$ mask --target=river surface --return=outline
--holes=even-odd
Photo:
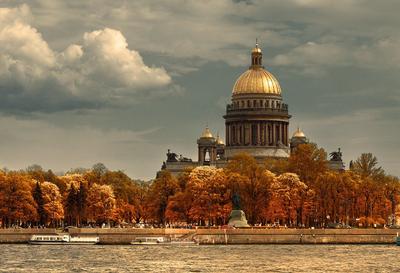
[[[393,245],[237,245],[195,246],[159,245],[152,246],[98,245],[88,246],[66,245],[57,246],[35,245],[0,245],[0,272],[220,272],[314,272],[400,272],[400,247]]]

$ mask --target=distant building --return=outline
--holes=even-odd
[[[233,88],[231,103],[226,106],[225,123],[225,144],[219,136],[214,137],[207,126],[197,141],[198,149],[198,161],[179,156],[168,149],[167,160],[162,164],[162,169],[169,170],[172,174],[177,175],[186,169],[204,165],[218,167],[224,167],[231,158],[238,154],[243,153],[249,154],[261,162],[268,158],[288,158],[298,145],[309,142],[304,133],[298,128],[290,140],[288,130],[290,117],[288,110],[288,105],[283,102],[281,87],[276,78],[262,66],[262,52],[257,43],[251,52],[251,65],[236,81]],[[335,169],[340,169],[336,156],[330,165]]]

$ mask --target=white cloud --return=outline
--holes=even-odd
[[[27,103],[29,110],[47,111],[46,110],[56,111],[58,106],[62,109],[87,107],[91,104],[104,105],[117,102],[116,100],[129,96],[143,90],[152,90],[167,89],[166,94],[177,87],[171,86],[172,82],[171,78],[163,68],[151,67],[147,66],[138,52],[129,49],[125,38],[120,31],[108,28],[85,33],[82,45],[73,44],[60,53],[52,50],[37,29],[33,28],[24,18],[30,18],[31,14],[28,6],[24,5],[14,9],[0,8],[0,100],[3,96],[2,108],[9,107],[18,110],[27,110]],[[40,109],[47,104],[47,109]],[[38,99],[41,103],[35,106]]]

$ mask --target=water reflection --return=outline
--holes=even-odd
[[[63,246],[29,245],[1,245],[0,252],[0,272],[222,272],[340,272],[398,272],[397,262],[400,252],[400,248],[393,245],[257,245],[185,246],[168,245],[142,246],[81,246],[67,245]]]

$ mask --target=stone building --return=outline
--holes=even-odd
[[[197,141],[198,149],[198,162],[175,154],[168,149],[167,160],[162,164],[162,169],[169,170],[172,174],[176,175],[188,168],[207,165],[207,166],[224,167],[231,158],[238,154],[243,153],[249,154],[261,162],[268,158],[288,158],[298,145],[309,142],[304,133],[299,128],[289,140],[289,118],[288,105],[283,102],[282,91],[278,80],[262,66],[262,51],[257,42],[251,53],[251,64],[246,72],[240,75],[233,86],[231,101],[226,108],[226,113],[223,117],[225,121],[225,144],[219,136],[214,137],[207,126]],[[337,169],[339,165],[337,160],[333,164]]]
[[[227,105],[226,114],[224,115],[226,132],[226,142],[225,155],[228,160],[238,153],[247,153],[258,159],[264,159],[268,157],[289,157],[289,141],[288,134],[289,122],[288,105],[283,102],[280,85],[276,78],[262,66],[262,52],[257,43],[251,54],[251,64],[248,70],[243,73],[237,80],[233,88],[231,104]]]

